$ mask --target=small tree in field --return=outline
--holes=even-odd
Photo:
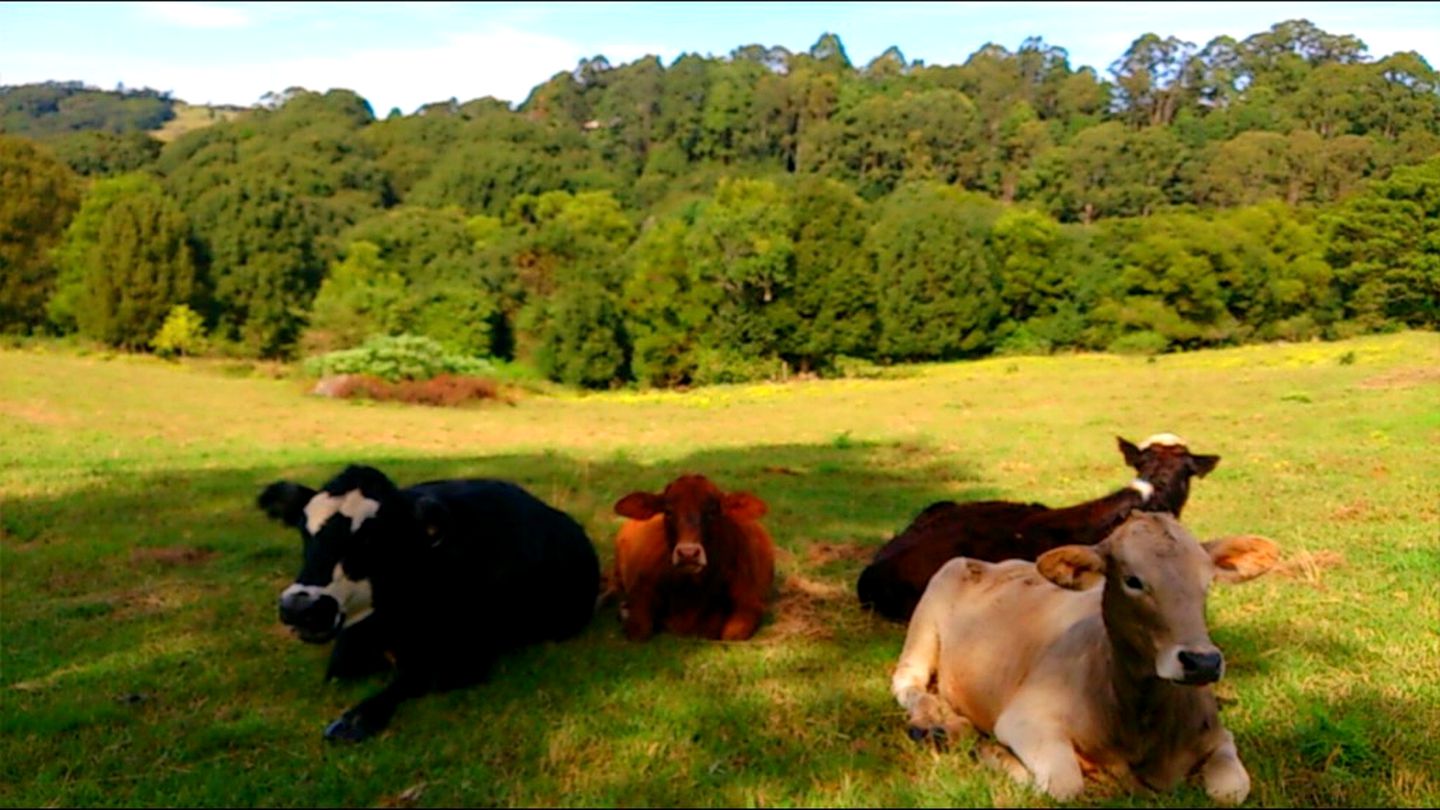
[[[160,355],[166,357],[195,354],[204,341],[203,323],[201,317],[187,305],[181,304],[171,308],[162,326],[150,342],[151,347]]]

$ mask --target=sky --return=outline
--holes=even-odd
[[[853,64],[863,65],[892,45],[927,64],[960,64],[988,41],[1013,49],[1032,34],[1068,51],[1072,67],[1091,65],[1103,76],[1134,39],[1147,32],[1176,36],[1200,46],[1222,33],[1241,39],[1287,19],[1307,19],[1329,33],[1358,35],[1374,58],[1412,49],[1440,69],[1440,2],[931,2],[841,3],[751,2],[717,3],[621,2],[479,3],[157,2],[0,2],[0,85],[75,80],[106,89],[149,86],[191,103],[249,106],[267,92],[298,86],[313,90],[347,88],[365,97],[380,117],[396,106],[407,115],[426,103],[456,98],[461,102],[489,95],[516,104],[556,73],[573,69],[582,57],[604,56],[615,66],[652,54],[668,65],[683,53],[722,56],[747,43],[805,51],[825,32],[838,34]]]

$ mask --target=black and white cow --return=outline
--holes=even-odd
[[[433,481],[401,489],[375,468],[352,465],[318,491],[285,480],[272,483],[261,492],[257,505],[271,517],[300,530],[304,543],[304,562],[296,581],[279,596],[279,617],[300,639],[314,644],[336,640],[326,677],[353,677],[379,671],[393,662],[395,675],[382,690],[357,704],[325,729],[326,739],[362,740],[385,728],[400,701],[432,691],[469,685],[483,680],[498,653],[524,644],[568,638],[582,631],[593,615],[600,579],[598,556],[591,541],[576,521],[513,483],[478,479]]]

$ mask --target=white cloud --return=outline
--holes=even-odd
[[[650,54],[673,60],[672,49],[624,43],[601,45],[583,44],[498,24],[485,29],[449,34],[433,45],[362,49],[334,57],[297,57],[248,62],[225,61],[199,64],[160,56],[116,57],[112,55],[73,53],[64,56],[66,78],[74,78],[102,87],[113,87],[119,80],[131,87],[147,86],[171,92],[176,98],[193,103],[252,105],[267,92],[298,86],[321,92],[337,87],[352,90],[368,100],[378,117],[384,117],[393,106],[408,114],[423,104],[455,98],[462,102],[489,95],[518,105],[534,88],[558,72],[573,68],[581,58],[602,54],[616,66]],[[56,78],[46,66],[55,64],[59,53],[14,53],[6,82],[19,83]]]
[[[146,16],[177,26],[190,28],[221,29],[245,27],[251,23],[250,17],[241,9],[202,2],[141,2],[136,5]]]

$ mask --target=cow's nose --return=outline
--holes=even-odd
[[[676,564],[685,565],[698,565],[703,563],[703,548],[698,546],[679,546],[675,547],[674,560]]]
[[[323,594],[317,596],[302,592],[283,595],[279,603],[280,620],[285,624],[303,631],[318,633],[330,631],[336,623],[339,610],[339,605],[333,597]]]
[[[279,615],[282,622],[291,625],[301,624],[306,611],[314,605],[315,601],[310,594],[303,592],[284,594],[279,600]]]
[[[1200,652],[1183,650],[1178,653],[1178,657],[1186,682],[1193,683],[1210,683],[1220,679],[1223,668],[1223,655],[1218,651],[1208,651]]]

